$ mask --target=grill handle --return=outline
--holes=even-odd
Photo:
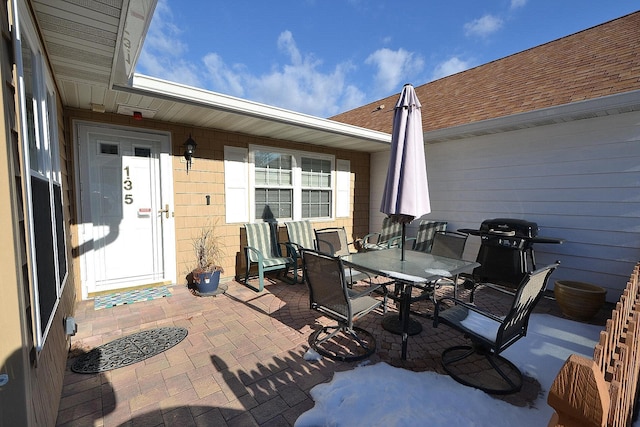
[[[510,237],[514,237],[516,234],[515,230],[511,230],[507,231],[500,230],[490,229],[488,233],[489,234],[497,235],[502,236]]]

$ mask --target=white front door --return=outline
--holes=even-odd
[[[97,292],[162,283],[175,282],[175,261],[172,180],[168,135],[80,124],[77,128],[78,132],[80,175],[79,179],[81,216],[80,237],[80,249],[83,283],[83,297]]]

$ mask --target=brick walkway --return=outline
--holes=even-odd
[[[74,358],[69,358],[57,422],[58,426],[277,426],[292,426],[300,414],[314,406],[308,391],[316,385],[331,380],[334,372],[353,369],[358,363],[335,362],[326,358],[320,361],[306,361],[302,358],[308,348],[308,338],[315,328],[328,321],[309,308],[306,285],[291,285],[268,279],[265,292],[257,293],[236,282],[230,282],[226,294],[215,297],[196,297],[185,286],[173,286],[171,297],[94,311],[93,301],[81,301],[77,307],[78,334],[72,338],[72,356],[131,333],[162,326],[179,326],[187,328],[189,333],[185,340],[163,353],[136,364],[99,374],[77,374],[70,371]],[[434,329],[426,316],[433,307],[428,301],[411,306],[423,327],[421,334],[409,337],[407,361],[400,359],[401,338],[381,328],[382,312],[371,313],[359,322],[359,326],[373,333],[377,341],[377,352],[369,359],[371,364],[383,361],[394,366],[419,371],[429,370],[443,373],[440,363],[440,354],[444,348],[466,341],[461,335],[444,325]],[[528,379],[520,393],[504,398],[512,404],[523,405],[536,399],[540,390],[536,382]],[[504,298],[494,291],[477,292],[476,301],[481,306],[504,307]],[[536,310],[559,315],[555,301],[543,300]],[[439,294],[450,292],[452,287],[442,287]],[[395,305],[390,301],[389,310],[395,312]]]

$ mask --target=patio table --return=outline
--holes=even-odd
[[[414,287],[428,289],[438,279],[449,277],[454,277],[463,272],[469,272],[481,265],[477,262],[443,257],[417,251],[405,250],[405,259],[401,260],[401,249],[396,248],[366,252],[347,255],[342,257],[344,263],[357,269],[367,271],[373,274],[389,278],[401,286],[399,316],[392,315],[400,324],[400,330],[402,337],[402,359],[406,361],[407,343],[410,332],[410,304],[418,299],[412,298],[412,291]]]

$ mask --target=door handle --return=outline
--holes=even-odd
[[[165,213],[165,216],[168,220],[169,216],[169,205],[167,204],[165,204],[165,209],[159,210],[158,213],[163,214],[161,213]]]

